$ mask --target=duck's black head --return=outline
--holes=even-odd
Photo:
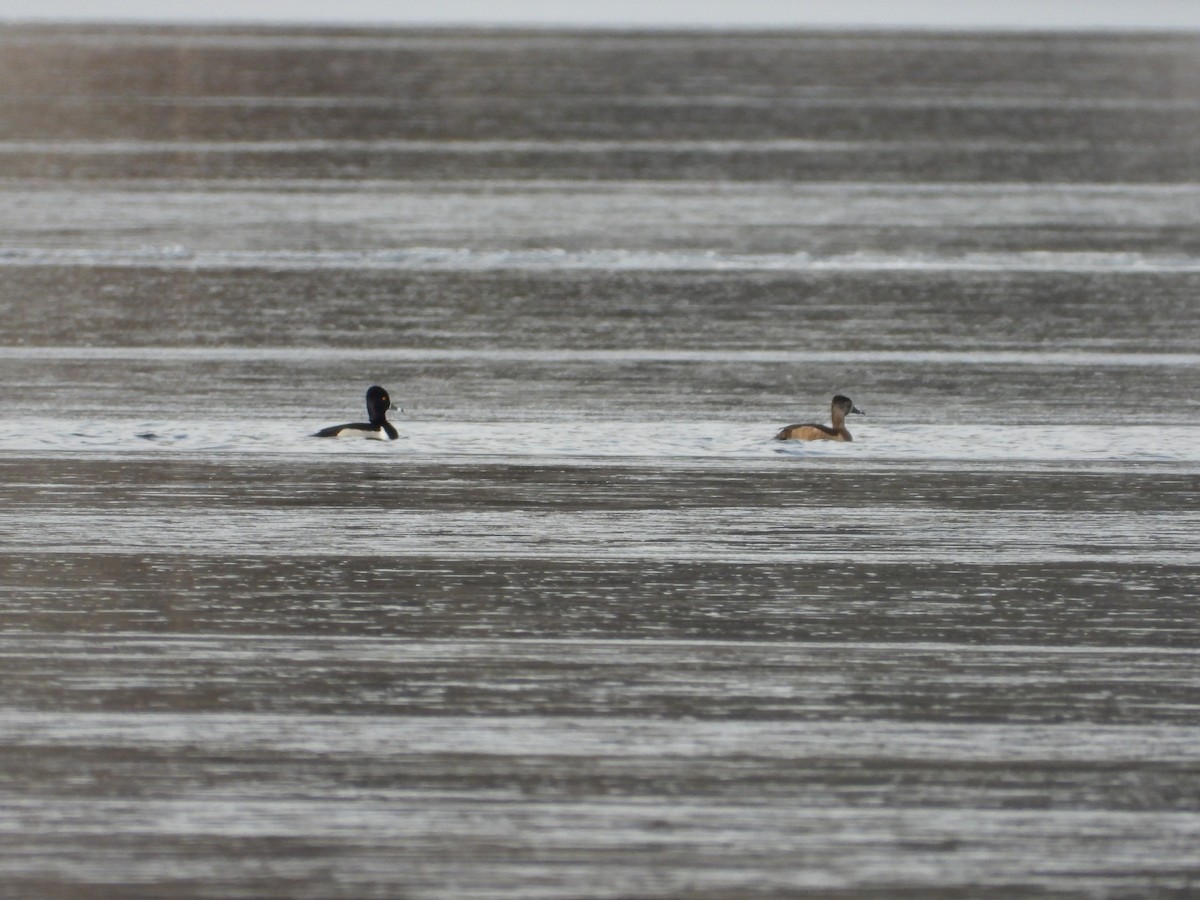
[[[832,401],[832,407],[841,411],[843,415],[852,413],[856,414],[865,415],[862,410],[858,409],[854,404],[851,399],[843,395],[835,395]]]
[[[384,420],[386,412],[391,406],[389,395],[383,387],[377,385],[369,388],[366,394],[366,403],[369,420],[372,424],[378,424]]]

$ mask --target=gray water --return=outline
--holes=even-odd
[[[1200,40],[1187,36],[525,33],[8,28],[0,33],[0,896],[24,897],[311,897],[1188,896],[1200,889],[1200,302]],[[358,419],[368,384],[389,387],[397,442],[325,442],[308,437],[321,426]],[[863,407],[850,445],[772,441],[782,424],[824,419],[837,391]]]

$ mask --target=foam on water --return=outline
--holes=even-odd
[[[420,362],[633,363],[659,362],[680,363],[791,363],[802,361],[894,364],[915,364],[1135,368],[1200,368],[1200,353],[1083,351],[1079,350],[956,350],[752,349],[686,349],[668,348],[578,349],[473,347],[458,348],[375,347],[354,349],[354,358],[364,361]],[[344,359],[348,351],[335,347],[191,347],[135,346],[104,347],[20,346],[0,347],[0,360],[247,362],[263,361],[297,363]]]
[[[1200,258],[1191,255],[1129,252],[1052,251],[938,253],[905,253],[867,252],[821,255],[804,252],[740,253],[699,247],[657,251],[625,249],[575,250],[560,247],[486,250],[431,246],[370,250],[211,250],[176,244],[115,249],[99,247],[65,248],[0,247],[0,266],[68,266],[206,270],[264,269],[282,271],[357,269],[415,271],[521,271],[544,272],[566,271],[789,272],[1035,272],[1188,273],[1200,271]]]

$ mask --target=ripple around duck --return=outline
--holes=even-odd
[[[67,423],[49,419],[0,424],[0,451],[16,455],[54,452],[273,454],[304,456],[393,454],[398,457],[446,458],[568,459],[704,460],[748,463],[776,460],[828,459],[981,463],[1200,463],[1200,426],[1088,426],[899,425],[875,420],[856,422],[854,443],[773,441],[779,422],[462,422],[418,421],[395,419],[401,437],[396,441],[316,440],[310,437],[319,423],[298,426],[293,420],[265,420],[250,431],[243,422],[228,420],[158,420],[92,419]]]

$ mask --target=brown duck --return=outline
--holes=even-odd
[[[831,426],[813,423],[796,424],[785,427],[775,436],[776,440],[826,440],[850,442],[853,438],[844,425],[846,415],[851,413],[865,415],[862,410],[858,409],[847,396],[837,395],[832,398],[831,411]]]

